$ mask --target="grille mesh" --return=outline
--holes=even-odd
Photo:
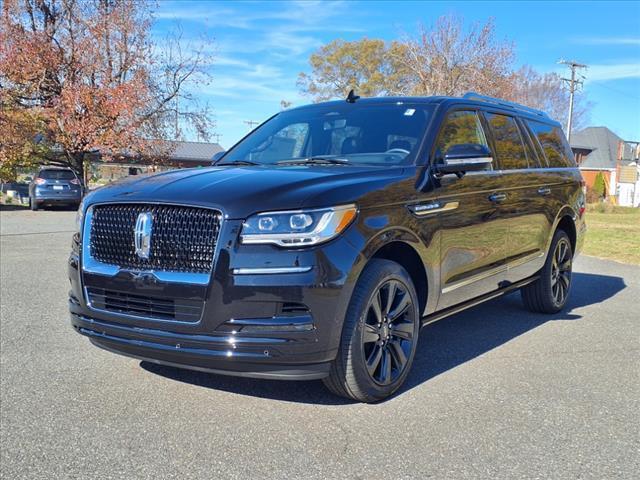
[[[215,246],[220,226],[219,212],[203,208],[163,205],[123,204],[95,206],[91,228],[90,254],[93,258],[101,262],[130,269],[202,273],[208,273],[212,267]],[[150,254],[148,259],[142,259],[135,253],[134,230],[138,214],[150,211],[153,219]]]
[[[87,292],[89,300],[94,308],[136,316],[165,320],[171,320],[187,322],[198,322],[202,313],[203,301],[197,300],[163,298],[102,289],[98,288],[88,287]]]

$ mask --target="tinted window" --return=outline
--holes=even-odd
[[[574,166],[575,164],[571,150],[562,131],[559,127],[528,120],[527,124],[540,144],[548,163],[548,167],[567,167]]]
[[[43,179],[58,180],[71,180],[76,178],[73,172],[68,170],[55,170],[43,170],[39,172],[38,177]]]
[[[528,165],[523,143],[519,128],[516,121],[513,117],[491,113],[487,113],[486,116],[491,128],[493,134],[497,156],[502,169],[526,169]]]
[[[461,144],[479,144],[487,146],[486,139],[476,111],[455,111],[448,114],[442,126],[437,143],[437,157],[442,157],[451,146]]]
[[[228,152],[221,163],[243,160],[267,164],[310,157],[333,157],[342,159],[351,164],[369,164],[392,165],[413,163],[428,123],[433,107],[429,105],[393,104],[369,105],[357,102],[353,104],[343,103],[289,110],[280,113],[264,124]]]

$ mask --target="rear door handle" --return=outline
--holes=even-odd
[[[550,188],[542,187],[543,188],[539,188],[536,192],[540,195],[546,196],[544,195],[549,195],[551,192]]]
[[[494,193],[496,194],[491,194],[488,198],[491,202],[498,203],[502,202],[507,199],[507,195],[503,193]]]

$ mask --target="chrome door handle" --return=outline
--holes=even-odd
[[[498,203],[502,202],[502,201],[506,200],[507,196],[506,194],[502,193],[494,193],[496,194],[491,194],[488,198],[491,202]]]
[[[550,188],[542,187],[537,190],[537,193],[540,195],[549,195],[551,192]]]

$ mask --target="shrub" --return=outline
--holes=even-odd
[[[593,188],[594,193],[600,198],[604,198],[606,195],[606,185],[604,176],[601,171],[596,175],[592,189]]]

